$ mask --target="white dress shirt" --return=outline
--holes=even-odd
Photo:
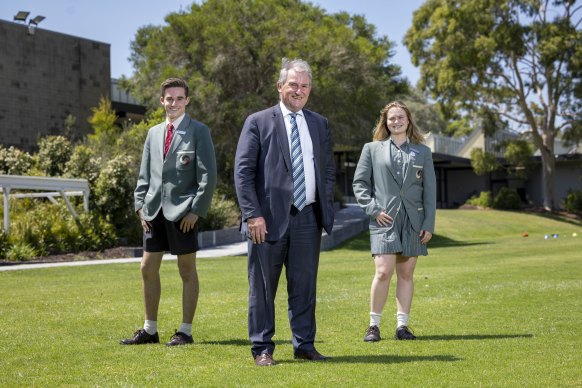
[[[315,171],[313,149],[312,139],[304,116],[302,111],[298,111],[296,114],[296,122],[298,126],[302,154],[304,167],[306,190],[306,205],[310,205],[316,201],[315,193],[316,193]],[[288,140],[290,155],[291,153],[291,112],[282,102],[279,103],[283,114]]]
[[[168,126],[171,122],[174,128],[174,130],[175,132],[184,118],[185,117],[185,113],[172,122],[169,121],[168,118],[166,118],[165,123],[164,136],[162,141],[164,141],[165,140],[168,129]]]

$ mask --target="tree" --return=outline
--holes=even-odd
[[[478,175],[483,175],[494,172],[496,170],[501,167],[494,154],[484,151],[480,148],[476,148],[471,151],[471,165],[474,171]]]
[[[111,101],[106,98],[101,98],[99,105],[100,106],[92,108],[92,114],[88,120],[93,129],[94,133],[88,135],[88,142],[89,144],[99,156],[104,156],[106,160],[113,155],[114,147],[117,138],[119,137],[120,129],[116,122],[118,117],[117,116],[111,105]]]
[[[519,178],[526,179],[531,169],[531,162],[534,150],[532,148],[531,142],[521,139],[517,139],[519,140],[507,141],[505,145],[504,157],[508,164],[507,170]]]
[[[574,16],[580,9],[574,0],[496,0],[428,0],[413,15],[413,25],[406,33],[405,44],[412,55],[413,64],[421,67],[421,87],[430,92],[447,118],[479,117],[486,126],[500,127],[506,121],[512,123],[516,128],[531,131],[533,142],[542,155],[544,207],[549,210],[555,209],[557,204],[554,192],[555,166],[554,139],[562,135],[570,139],[576,132],[580,135],[582,54],[582,32],[578,29],[580,20]]]
[[[403,101],[410,110],[414,119],[416,125],[426,134],[430,133],[437,134],[446,133],[447,123],[443,118],[435,104],[430,103],[420,88],[414,88],[410,90],[408,97],[403,98]]]
[[[382,106],[390,99],[406,91],[406,82],[398,77],[400,69],[388,62],[393,45],[386,37],[376,38],[374,26],[367,23],[364,17],[341,13],[330,15],[314,5],[297,0],[208,0],[200,4],[193,3],[189,11],[168,14],[165,26],[147,26],[140,29],[131,45],[131,60],[136,71],[133,78],[121,81],[138,98],[150,107],[159,107],[159,84],[169,76],[183,77],[189,83],[191,100],[188,112],[211,127],[223,183],[231,183],[235,149],[244,119],[248,114],[275,104],[278,100],[275,84],[282,57],[301,57],[313,65],[314,85],[308,107],[329,117],[336,144],[361,144],[370,139],[372,129]]]

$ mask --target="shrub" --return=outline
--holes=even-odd
[[[199,225],[199,230],[216,230],[237,225],[240,216],[240,212],[237,204],[233,200],[227,199],[225,195],[218,194],[214,194],[207,217],[201,219]]]
[[[6,259],[12,261],[26,261],[38,255],[36,251],[30,244],[22,243],[19,242],[12,245],[8,250],[6,254]]]
[[[7,252],[10,247],[10,244],[8,236],[3,229],[0,229],[0,258],[5,258]]]
[[[30,154],[12,146],[7,149],[0,145],[0,174],[19,175],[25,175],[34,165],[34,158]]]
[[[96,207],[99,212],[107,221],[112,223],[122,235],[125,228],[132,222],[137,222],[135,215],[133,194],[135,187],[136,175],[130,166],[132,161],[130,157],[123,155],[118,155],[109,161],[101,171],[101,172],[94,186],[93,196]]]
[[[495,197],[493,201],[492,208],[500,210],[520,210],[522,207],[522,203],[518,193],[515,189],[506,187],[502,187]]]
[[[78,250],[102,250],[114,246],[116,242],[116,232],[114,226],[106,221],[103,217],[96,213],[93,212],[89,213],[83,213],[79,215],[79,220],[77,221],[71,218],[69,220],[69,226],[74,228],[73,224],[77,226],[81,233],[80,234],[81,240],[78,246]]]
[[[470,205],[477,206],[484,208],[489,208],[492,206],[493,202],[492,196],[491,192],[487,191],[483,191],[485,192],[481,192],[479,196],[472,196],[466,203]]]
[[[37,160],[39,169],[48,176],[60,176],[63,174],[66,163],[68,162],[71,156],[72,148],[70,141],[63,136],[47,136],[39,139],[39,150],[37,154]]]
[[[37,205],[25,212],[19,212],[13,217],[11,233],[9,239],[12,245],[28,245],[34,249],[36,254],[41,256],[58,253],[75,252],[86,250],[99,250],[113,246],[116,240],[115,228],[97,213],[90,213],[80,212],[78,220],[74,219],[65,206],[38,201]]]
[[[582,213],[582,191],[578,190],[573,191],[569,191],[567,196],[564,201],[564,207],[567,211],[577,213]]]
[[[66,164],[64,171],[66,177],[75,178],[87,179],[90,185],[94,184],[99,176],[101,160],[95,156],[95,152],[90,148],[84,145],[77,145],[74,149],[70,158]]]

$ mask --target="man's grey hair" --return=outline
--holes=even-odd
[[[283,83],[287,80],[288,71],[292,69],[298,72],[307,72],[309,80],[311,84],[312,78],[312,74],[310,65],[305,61],[301,59],[297,59],[290,60],[286,58],[282,58],[282,65],[278,82]]]

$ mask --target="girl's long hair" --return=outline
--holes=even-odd
[[[424,143],[424,138],[422,133],[413,121],[411,113],[407,106],[401,102],[397,101],[393,101],[386,105],[381,111],[380,118],[379,118],[373,131],[373,141],[383,141],[390,137],[390,133],[387,126],[387,117],[388,111],[392,108],[401,108],[406,112],[408,120],[408,126],[406,132],[407,137],[412,143],[417,144]]]

